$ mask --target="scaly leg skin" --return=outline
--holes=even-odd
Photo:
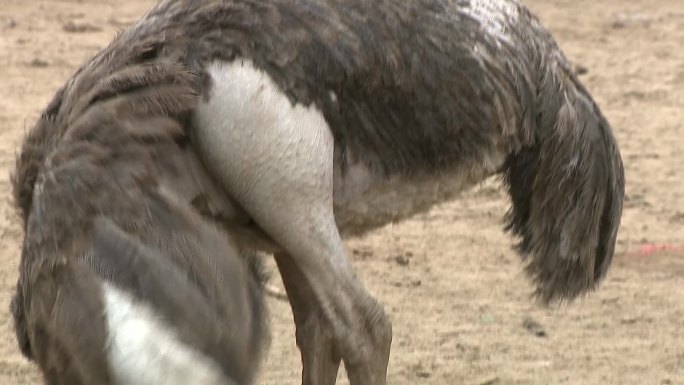
[[[334,349],[333,335],[324,318],[321,310],[316,303],[314,293],[304,276],[290,256],[284,253],[276,253],[275,258],[281,276],[292,308],[296,329],[296,341],[301,353],[301,358],[303,366],[302,385],[331,384],[335,383],[341,359]]]
[[[297,332],[307,384],[330,385],[335,384],[336,370],[334,363],[320,361],[315,355],[337,353],[345,363],[351,385],[385,385],[391,340],[391,325],[384,311],[356,278],[345,253],[333,212],[333,137],[321,113],[311,106],[292,105],[271,80],[249,62],[239,60],[229,63],[214,62],[208,66],[212,86],[208,96],[195,112],[193,132],[195,143],[207,167],[222,184],[226,191],[283,250],[298,271],[297,278],[284,277],[285,282],[303,281],[307,287],[302,296],[295,294],[290,298],[308,296],[304,305],[296,304],[292,311],[301,321]],[[332,333],[332,349],[326,335]],[[318,327],[306,327],[309,322],[315,322]],[[308,311],[308,316],[297,315]]]

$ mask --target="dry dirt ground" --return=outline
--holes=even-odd
[[[356,269],[372,291],[385,305],[393,321],[395,334],[389,372],[389,384],[684,384],[684,167],[684,0],[526,0],[529,5],[553,32],[570,58],[588,70],[583,78],[614,126],[626,166],[627,196],[615,263],[601,290],[571,305],[546,310],[529,300],[531,289],[511,248],[511,239],[501,231],[501,219],[508,205],[496,182],[487,183],[458,200],[405,223],[387,228],[373,235],[347,244]],[[65,79],[88,57],[106,44],[118,29],[135,19],[151,4],[151,0],[0,0],[0,262],[0,384],[40,384],[39,374],[17,351],[7,305],[17,277],[21,230],[10,203],[8,175],[23,134]],[[298,384],[300,367],[289,308],[285,302],[269,299],[273,340],[258,383],[265,384]]]

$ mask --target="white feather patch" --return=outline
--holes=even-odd
[[[208,357],[179,341],[170,327],[148,307],[136,301],[127,294],[105,282],[104,287],[106,318],[108,334],[107,345],[109,365],[112,371],[114,383],[118,385],[155,385],[159,384],[174,385],[198,384],[217,385],[227,385],[233,383],[225,377],[218,364]]]

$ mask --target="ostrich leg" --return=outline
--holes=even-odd
[[[269,236],[281,246],[292,266],[283,270],[284,275],[296,270],[297,277],[283,277],[290,285],[289,293],[295,315],[299,320],[297,335],[304,359],[305,385],[330,385],[335,383],[337,365],[317,362],[319,353],[331,354],[331,350],[322,331],[330,331],[334,349],[344,361],[352,385],[385,385],[391,338],[391,325],[381,306],[369,294],[355,275],[346,256],[333,211],[333,136],[322,115],[315,108],[292,104],[277,88],[270,78],[246,61],[236,61],[231,63],[213,63],[208,68],[212,86],[204,101],[196,110],[194,120],[194,140],[207,165],[228,192],[252,217]],[[305,327],[312,314],[320,313],[317,328]]]

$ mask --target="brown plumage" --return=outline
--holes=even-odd
[[[336,146],[362,160],[375,174],[388,176],[443,173],[456,166],[481,163],[487,151],[503,147],[510,155],[502,173],[511,193],[513,207],[507,228],[522,238],[519,249],[529,262],[528,270],[539,285],[539,295],[547,301],[574,296],[594,286],[604,275],[612,253],[621,210],[624,180],[618,150],[608,124],[552,38],[529,11],[515,1],[386,1],[378,2],[327,0],[322,2],[166,0],[154,7],[141,21],[125,31],[77,72],[67,85],[61,103],[54,102],[46,111],[58,121],[58,132],[71,124],[89,105],[117,94],[118,76],[131,81],[126,102],[133,108],[148,96],[143,89],[167,80],[164,66],[186,66],[200,76],[192,82],[193,91],[206,95],[209,85],[203,78],[203,68],[210,60],[248,58],[268,74],[294,103],[315,104],[324,114],[336,138]],[[18,203],[30,198],[32,172],[17,175],[25,179]],[[153,108],[174,110],[180,100],[160,100]],[[51,130],[40,126],[48,123],[40,122],[36,131]]]
[[[108,363],[107,332],[103,317],[106,313],[102,298],[103,281],[113,285],[150,307],[173,327],[179,339],[217,362],[227,377],[241,383],[248,383],[254,377],[264,337],[263,309],[257,273],[238,253],[233,240],[193,208],[192,201],[212,202],[217,193],[190,148],[179,121],[198,101],[197,76],[178,63],[159,62],[114,71],[81,97],[60,92],[25,140],[13,178],[15,200],[25,224],[20,276],[12,306],[18,340],[23,353],[38,363],[50,384],[110,384],[114,375]],[[68,103],[74,106],[67,118],[54,112]],[[226,203],[217,198],[213,206]]]
[[[152,221],[132,207],[169,204],[158,191],[148,188],[173,169],[182,180],[189,174],[205,175],[167,189],[181,195],[180,202],[209,202],[211,216],[245,224],[253,213],[240,211],[197,165],[184,168],[178,164],[196,164],[204,149],[189,147],[184,135],[196,131],[192,118],[196,103],[208,102],[213,85],[207,70],[212,62],[245,59],[268,76],[293,105],[314,106],[322,114],[334,137],[335,163],[344,175],[348,166],[362,164],[378,182],[428,180],[458,174],[472,184],[494,173],[502,178],[513,203],[505,227],[519,239],[518,249],[543,301],[572,299],[594,288],[605,275],[613,255],[624,195],[624,174],[620,155],[609,124],[575,74],[553,38],[518,0],[324,0],[320,1],[164,0],[88,62],[65,85],[26,140],[14,178],[15,200],[27,221],[28,242],[40,244],[31,225],[31,212],[57,234],[52,250],[23,254],[34,266],[58,267],[55,256],[73,255],[89,250],[87,241],[74,238],[73,223],[89,230],[93,215],[89,205],[71,206],[69,219],[45,217],[42,199],[61,206],[64,199],[44,195],[53,173],[75,163],[79,182],[62,184],[54,191],[69,188],[68,197],[87,187],[103,193],[92,197],[97,203],[121,187],[104,183],[100,164],[119,164],[109,182],[121,180],[131,199],[112,201],[121,206],[111,214],[114,225],[130,235]],[[334,332],[336,354],[356,362],[348,368],[355,384],[373,377],[382,384],[383,353],[392,336],[386,317],[346,271],[336,276],[348,297],[340,300],[319,276],[304,276],[302,293],[318,292],[319,297],[303,305],[302,313],[322,312],[321,321]],[[357,234],[404,217],[391,213],[378,219],[357,217],[360,230],[340,232]],[[319,275],[326,263],[315,264],[333,257],[310,254],[290,256],[294,266],[311,263]],[[137,159],[114,150],[123,142],[135,145]],[[310,241],[338,251],[337,241],[330,237]],[[99,144],[82,154],[79,140]],[[165,208],[159,212],[178,214],[182,209]],[[140,242],[156,248],[153,236]],[[372,371],[362,365],[375,356]],[[416,206],[423,210],[436,202],[425,202]],[[302,212],[298,224],[312,219]],[[318,357],[315,343],[308,357]],[[77,155],[83,162],[64,162]],[[168,159],[191,158],[168,164]],[[28,314],[18,314],[18,320],[28,319]],[[346,307],[346,300],[358,307]]]

